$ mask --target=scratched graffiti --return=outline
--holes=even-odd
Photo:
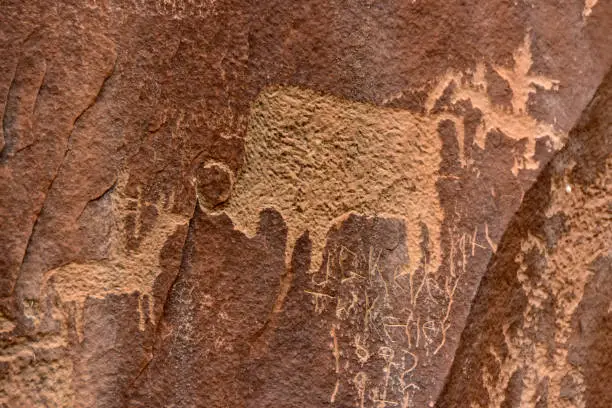
[[[445,276],[434,274],[422,266],[412,273],[405,262],[405,250],[398,248],[392,250],[372,245],[366,246],[360,245],[348,247],[340,244],[328,246],[323,266],[319,271],[310,274],[310,287],[303,291],[311,297],[312,312],[329,323],[336,382],[330,394],[330,402],[334,403],[343,396],[352,396],[357,407],[411,407],[416,393],[424,389],[422,368],[429,366],[433,357],[440,353],[447,341],[447,333],[452,323],[450,317],[458,285],[465,276],[468,258],[474,254],[476,243],[469,234],[453,234],[450,263],[454,265]]]
[[[556,92],[559,81],[532,73],[531,41],[528,33],[513,55],[514,65],[510,67],[479,63],[471,70],[463,72],[450,71],[436,82],[425,103],[425,113],[417,113],[354,102],[296,87],[275,87],[264,89],[252,104],[245,144],[245,164],[238,174],[229,200],[211,213],[229,215],[237,229],[249,236],[256,235],[260,212],[267,207],[280,212],[288,227],[285,261],[289,267],[297,238],[307,231],[312,247],[310,270],[312,285],[304,291],[312,301],[313,312],[329,324],[337,381],[329,394],[332,404],[348,392],[358,407],[413,407],[415,395],[431,387],[426,378],[434,358],[445,352],[455,298],[470,258],[478,247],[495,252],[498,244],[489,236],[489,223],[477,224],[471,232],[449,228],[450,244],[442,254],[442,228],[444,216],[436,184],[444,177],[440,173],[442,146],[439,126],[452,122],[458,146],[458,161],[464,170],[474,170],[470,150],[484,150],[487,137],[493,132],[502,134],[513,146],[511,171],[514,177],[542,166],[536,154],[536,143],[543,140],[550,151],[561,148],[566,137],[552,125],[538,121],[529,115],[527,108],[530,95],[540,90]],[[329,235],[353,216],[393,219],[402,224],[404,238],[396,251],[404,251],[400,261],[389,258],[388,250],[372,244],[366,247],[330,246]],[[495,72],[511,88],[511,100],[504,106],[496,105],[488,96],[487,70]],[[471,143],[466,137],[461,110],[451,108],[467,102],[482,115]],[[287,290],[279,294],[273,316],[281,310]],[[433,404],[434,395],[418,399]],[[441,100],[446,100],[447,108],[439,108]],[[445,268],[441,268],[443,258],[448,260]]]

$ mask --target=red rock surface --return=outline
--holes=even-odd
[[[610,346],[610,177],[612,97],[612,3],[603,0],[525,1],[398,1],[93,0],[57,2],[5,0],[0,7],[0,407],[488,407],[608,407],[612,405]]]

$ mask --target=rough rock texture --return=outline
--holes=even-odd
[[[0,407],[360,407],[612,407],[612,393],[606,383],[612,376],[611,343],[610,192],[612,89],[612,3],[603,0],[433,1],[132,0],[24,1],[3,0],[0,9]]]
[[[474,302],[446,388],[438,405],[451,407],[470,406],[475,402],[479,406],[596,407],[612,407],[612,393],[605,384],[612,376],[611,332],[612,292],[611,280],[612,232],[610,225],[612,205],[612,129],[609,116],[612,111],[612,69],[570,136],[567,146],[554,157],[525,196],[520,208],[507,228],[498,251],[490,262]]]

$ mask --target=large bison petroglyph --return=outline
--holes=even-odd
[[[443,214],[436,185],[439,175],[442,143],[437,129],[442,121],[449,120],[455,124],[462,165],[471,166],[462,153],[466,150],[461,114],[434,108],[443,95],[451,103],[466,101],[483,113],[474,143],[482,147],[487,133],[493,129],[517,141],[524,141],[525,148],[516,154],[514,172],[539,166],[534,154],[536,139],[547,136],[555,149],[561,146],[564,137],[552,125],[538,121],[526,113],[527,98],[539,89],[554,89],[558,82],[529,73],[532,64],[529,40],[526,36],[525,42],[514,54],[514,66],[509,68],[479,64],[470,72],[450,72],[438,81],[426,101],[423,114],[355,102],[295,87],[275,87],[264,89],[252,104],[245,144],[245,163],[239,174],[233,174],[224,163],[202,163],[200,170],[204,178],[215,177],[216,183],[208,183],[199,176],[192,179],[198,186],[200,202],[207,213],[229,215],[237,228],[252,237],[256,232],[260,211],[272,207],[281,213],[288,227],[286,258],[290,258],[297,238],[307,230],[313,243],[311,271],[315,272],[322,264],[323,249],[328,231],[352,213],[385,216],[404,220],[408,262],[402,274],[414,274],[418,268],[427,273],[436,273],[441,262],[440,238]],[[136,254],[125,250],[125,239],[112,239],[110,260],[68,264],[46,272],[41,290],[43,297],[50,283],[64,302],[76,301],[79,309],[87,297],[103,297],[111,293],[138,293],[151,301],[151,288],[160,271],[159,254],[166,239],[180,226],[185,226],[189,220],[154,205],[166,216],[159,216],[151,231],[143,232],[144,245]],[[492,104],[487,94],[486,68],[496,72],[512,87],[511,107]],[[112,193],[112,213],[119,230],[125,233],[122,221],[130,211],[140,212],[140,206],[124,208],[124,183],[119,183]],[[125,284],[108,284],[108,279]]]
[[[228,203],[222,208],[242,230],[253,236],[256,232],[260,210],[267,207],[276,208],[284,217],[288,227],[288,257],[297,238],[307,229],[313,244],[312,269],[316,270],[321,264],[322,250],[327,232],[334,223],[350,212],[371,215],[381,214],[406,219],[406,226],[410,263],[413,270],[421,261],[420,243],[423,223],[429,232],[431,257],[428,263],[435,270],[439,264],[439,239],[442,214],[435,185],[440,161],[441,142],[435,131],[438,123],[405,111],[379,108],[365,104],[354,103],[296,88],[277,88],[263,91],[253,106],[246,144],[246,162],[242,173],[238,175],[232,196]]]
[[[539,164],[534,156],[536,139],[547,136],[555,148],[560,147],[561,137],[551,125],[536,120],[527,114],[526,106],[529,95],[539,89],[554,89],[558,82],[529,73],[532,62],[528,36],[514,54],[514,68],[492,67],[507,82],[512,90],[511,106],[495,106],[488,98],[484,64],[478,64],[472,72],[464,73],[448,72],[428,97],[425,115],[405,111],[352,102],[295,87],[271,88],[264,90],[253,104],[246,141],[246,160],[229,202],[216,209],[226,212],[240,229],[252,236],[256,231],[259,212],[268,206],[283,214],[289,229],[287,254],[289,258],[296,239],[307,229],[313,242],[312,269],[316,270],[322,264],[322,251],[329,228],[350,212],[368,215],[387,215],[405,220],[410,274],[422,266],[435,272],[440,264],[440,228],[443,216],[435,184],[439,176],[441,142],[437,128],[444,119],[455,122],[462,164],[466,167],[463,126],[458,115],[446,112],[434,112],[435,104],[446,90],[451,102],[467,101],[482,112],[483,118],[473,143],[483,147],[487,132],[496,130],[515,140],[525,140],[525,150],[517,154],[513,171],[537,168]],[[427,257],[421,247],[423,241],[427,247]],[[422,237],[423,225],[427,233],[428,238]]]

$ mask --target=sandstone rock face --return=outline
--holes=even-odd
[[[612,293],[610,203],[612,140],[612,3],[603,0],[527,1],[398,1],[94,0],[58,2],[5,0],[0,9],[0,407],[402,407],[611,407]]]

